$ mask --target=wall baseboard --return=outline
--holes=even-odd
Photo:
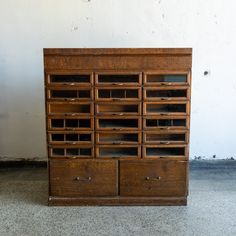
[[[190,169],[236,169],[236,160],[190,160]],[[32,160],[24,159],[20,159],[18,160],[0,160],[0,168],[30,168],[35,167],[46,168],[47,166],[47,161],[45,160]]]

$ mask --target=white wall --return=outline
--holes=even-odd
[[[235,137],[236,127],[236,62],[235,58],[236,48],[236,22],[235,18],[236,4],[234,0],[131,0],[72,0],[68,1],[60,0],[22,0],[18,1],[12,0],[2,1],[0,3],[0,156],[8,158],[46,158],[46,151],[44,110],[43,67],[42,48],[47,47],[193,47],[193,77],[192,100],[191,139],[191,158],[198,156],[212,158],[214,154],[218,158],[225,158],[236,157],[236,141]],[[211,73],[207,76],[202,75],[205,70]]]

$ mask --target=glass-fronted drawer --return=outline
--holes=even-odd
[[[46,77],[46,83],[47,85],[60,86],[92,86],[93,84],[93,75],[92,73],[87,74],[85,73],[81,74],[77,74],[57,73],[53,74],[47,74]]]
[[[98,101],[134,101],[141,100],[142,96],[141,91],[141,87],[137,88],[132,88],[126,87],[128,88],[114,87],[96,87],[95,90],[95,99]]]
[[[149,86],[164,86],[183,85],[189,85],[190,83],[190,73],[186,72],[180,73],[182,72],[165,72],[167,73],[161,72],[152,72],[148,73],[145,73],[144,76],[144,85]]]
[[[141,85],[142,81],[142,73],[97,73],[95,76],[95,84],[99,86],[136,86]]]

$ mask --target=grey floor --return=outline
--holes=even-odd
[[[14,235],[19,236],[71,235],[86,235],[90,236],[109,235],[138,235],[142,236],[157,235],[172,235],[176,236],[181,235],[194,235],[215,236],[236,235],[236,168],[222,168],[214,169],[206,169],[193,168],[190,173],[190,193],[188,206],[178,207],[51,207],[47,207],[47,173],[45,168],[24,168],[0,169],[0,236]]]

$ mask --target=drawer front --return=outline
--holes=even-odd
[[[149,116],[147,117],[143,117],[143,128],[146,130],[161,130],[165,131],[176,129],[188,129],[189,127],[189,117],[185,116]]]
[[[141,132],[127,131],[120,131],[106,132],[102,131],[96,133],[96,144],[112,144],[116,145],[131,144],[137,144],[141,143]]]
[[[188,115],[189,113],[189,103],[187,102],[176,102],[167,101],[163,102],[144,102],[143,105],[143,114],[146,115]]]
[[[107,159],[116,158],[122,158],[127,159],[132,158],[130,159],[137,158],[141,158],[141,148],[140,146],[122,145],[117,146],[113,145],[97,145],[96,148],[96,158],[109,158]]]
[[[190,85],[190,73],[188,72],[175,72],[169,73],[171,72],[166,73],[160,72],[155,72],[151,73],[145,73],[144,76],[144,85],[147,86],[186,86]]]
[[[48,119],[48,129],[51,130],[59,131],[60,130],[66,131],[85,130],[93,130],[94,126],[94,119],[91,117],[77,117],[71,116],[66,117],[60,116],[49,116]]]
[[[90,131],[81,131],[77,132],[73,131],[53,131],[48,132],[48,140],[50,144],[55,145],[70,145],[87,144],[93,144],[94,140],[94,133]]]
[[[120,161],[120,195],[123,196],[163,197],[174,196],[172,197],[182,196],[186,196],[188,191],[186,182],[187,176],[187,169],[188,167],[187,162],[181,161],[172,161],[163,160],[159,161],[124,161]]]
[[[137,101],[142,99],[141,88],[142,87],[133,88],[129,87],[125,88],[121,87],[96,87],[95,90],[95,99],[98,101],[109,101],[107,102],[115,101]]]
[[[115,86],[119,87],[128,86],[138,86],[142,84],[142,73],[97,73],[95,76],[95,85],[98,86]]]
[[[91,160],[93,161],[85,160],[66,160],[68,161],[60,160],[50,160],[50,194],[54,196],[63,197],[79,197],[112,196],[116,196],[118,193],[118,165],[117,161],[111,161],[107,160],[105,161],[99,160],[100,161]]]
[[[92,86],[93,84],[93,74],[84,73],[82,74],[62,73],[55,73],[53,74],[47,74],[46,77],[46,85],[59,86]]]
[[[94,150],[93,146],[89,145],[63,145],[59,146],[53,145],[54,146],[49,145],[49,157],[59,159],[67,158],[68,159],[87,158],[94,158]]]
[[[186,145],[175,145],[171,144],[173,145],[144,145],[143,148],[143,158],[150,158],[157,159],[161,158],[168,159],[187,159],[188,153],[188,149]]]
[[[95,104],[95,108],[97,116],[98,115],[115,115],[119,116],[128,115],[140,115],[141,113],[141,103],[121,103],[113,102],[111,103],[101,103]]]
[[[66,86],[68,87],[49,87],[47,90],[47,96],[48,100],[53,101],[64,101],[68,102],[79,101],[92,101],[93,99],[93,89],[90,87],[84,87],[80,88],[72,86],[70,87]]]
[[[115,131],[130,130],[140,130],[141,128],[141,118],[139,117],[117,117],[118,118],[114,117],[110,116],[111,117],[106,117],[102,116],[104,117],[96,117],[95,126],[96,124],[96,130],[111,130]]]
[[[66,115],[70,116],[79,115],[84,115],[88,116],[89,115],[93,115],[94,111],[93,113],[94,108],[93,107],[93,103],[87,102],[71,103],[73,102],[51,102],[47,104],[48,114],[51,115]]]
[[[160,132],[154,131],[151,132],[143,132],[143,143],[146,144],[167,144],[165,145],[172,144],[183,144],[188,143],[188,133],[185,131],[158,131]]]
[[[190,98],[190,89],[187,87],[158,87],[160,88],[154,87],[144,87],[143,92],[143,96],[144,100],[151,101],[165,101],[182,100],[186,100]]]

